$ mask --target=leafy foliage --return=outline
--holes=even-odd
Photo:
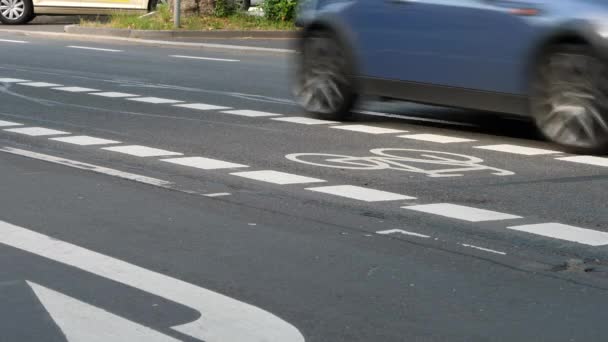
[[[297,0],[264,0],[263,5],[262,5],[265,15],[268,20],[277,21],[292,21],[294,18],[297,5]]]

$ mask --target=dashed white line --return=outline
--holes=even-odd
[[[282,118],[274,118],[270,119],[273,120],[294,123],[308,125],[333,124],[336,124],[340,122],[335,121],[331,121],[311,118],[305,117],[284,117]]]
[[[464,244],[460,244],[464,247],[471,248],[487,252],[502,255],[506,255],[507,253],[491,249],[477,246],[463,243]]]
[[[225,169],[230,168],[240,168],[249,167],[246,165],[238,164],[219,160],[201,157],[185,157],[183,158],[178,158],[162,159],[162,161],[180,165],[192,167],[205,170]]]
[[[187,59],[204,60],[214,61],[233,62],[240,62],[240,60],[234,59],[217,58],[205,57],[194,56],[178,55],[170,55],[170,57],[177,58]]]
[[[209,194],[203,194],[203,196],[208,197],[219,197],[231,195],[230,193],[211,193]]]
[[[133,94],[118,92],[102,92],[98,93],[93,93],[89,95],[103,96],[101,97],[116,98],[133,97],[137,97],[141,95],[137,95]]]
[[[571,162],[592,165],[597,166],[608,167],[608,158],[604,157],[588,156],[570,156],[572,157],[555,158],[558,160],[568,161]]]
[[[271,113],[259,111],[251,110],[232,110],[230,111],[222,111],[221,113],[251,117],[266,117],[275,116],[279,116],[282,114]]]
[[[61,84],[57,84],[44,82],[27,82],[25,83],[19,83],[17,84],[26,86],[35,87],[40,87],[38,88],[47,87],[59,87],[63,86]]]
[[[58,88],[53,88],[54,90],[58,90],[62,91],[78,93],[79,92],[96,92],[100,90],[95,89],[80,87],[60,87]]]
[[[45,128],[39,127],[27,127],[23,128],[16,128],[4,129],[5,131],[32,136],[42,136],[59,135],[70,134],[70,133],[62,131]]]
[[[230,174],[237,176],[251,179],[275,184],[284,185],[292,184],[315,183],[325,182],[325,180],[281,172],[277,171],[269,170],[262,170],[260,171],[252,171],[232,173]]]
[[[452,218],[472,222],[493,221],[515,219],[522,218],[519,216],[482,209],[447,203],[436,203],[434,204],[430,204],[409,206],[405,206],[401,208]]]
[[[592,246],[602,246],[608,244],[608,233],[600,231],[583,228],[557,223],[542,223],[538,224],[533,224],[507,227],[508,229],[520,231],[552,238],[575,242]]]
[[[127,100],[140,102],[156,104],[170,104],[183,102],[183,101],[154,97],[137,97],[135,98],[128,98]]]
[[[126,172],[86,163],[68,159],[56,157],[52,156],[24,150],[7,147],[0,148],[1,151],[30,158],[49,162],[75,168],[108,175],[156,186],[165,187],[173,183],[167,181]]]
[[[67,137],[49,138],[52,140],[83,146],[103,145],[117,144],[121,142],[105,139],[88,136],[71,136]]]
[[[1,39],[0,38],[0,42],[15,43],[21,44],[25,44],[29,43],[28,41],[18,40]]]
[[[391,230],[378,231],[375,233],[382,235],[388,235],[397,233],[400,234],[417,237],[424,238],[430,238],[430,236],[418,233],[406,231],[401,229],[389,229]]]
[[[403,133],[408,131],[386,128],[378,127],[366,125],[345,125],[343,126],[334,126],[331,128],[351,131],[366,133],[371,134],[390,134]]]
[[[329,194],[354,199],[369,202],[404,200],[415,199],[415,197],[408,196],[395,193],[372,189],[350,185],[339,185],[337,186],[329,186],[309,188],[305,189],[307,190]]]
[[[231,107],[220,106],[207,104],[199,103],[193,103],[189,104],[177,104],[172,106],[200,110],[221,110],[230,109]]]
[[[29,82],[31,81],[23,79],[9,78],[0,78],[0,83],[18,83],[25,82]]]
[[[155,157],[177,155],[182,155],[182,153],[175,152],[154,148],[138,145],[129,145],[125,146],[120,146],[106,147],[101,149],[115,152],[122,153],[139,157]]]
[[[123,50],[114,49],[102,48],[91,47],[83,46],[67,46],[67,48],[77,49],[90,50],[98,51],[111,52],[122,52]]]
[[[558,151],[527,147],[523,146],[514,145],[506,144],[497,144],[499,145],[476,146],[473,148],[488,150],[496,151],[529,156],[540,155],[562,153]]]
[[[401,135],[397,137],[418,140],[432,142],[440,143],[444,144],[451,143],[472,142],[477,140],[455,137],[442,135],[432,134],[412,134],[408,135]]]
[[[17,126],[22,126],[22,124],[13,122],[0,120],[0,127]]]

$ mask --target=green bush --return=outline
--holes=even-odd
[[[214,8],[213,13],[216,17],[222,17],[220,18],[227,17],[233,15],[236,11],[236,4],[234,0],[215,0],[215,4]]]
[[[269,20],[278,21],[293,21],[297,4],[297,0],[264,0],[263,5],[262,5],[265,17]]]

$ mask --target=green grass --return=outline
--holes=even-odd
[[[242,13],[237,13],[226,17],[204,16],[188,16],[182,18],[182,30],[295,30],[294,22],[270,21],[263,17],[253,16]],[[93,21],[81,20],[80,25],[87,27],[98,27],[119,28],[149,30],[173,30],[172,14],[169,8],[166,4],[161,4],[153,15],[143,17],[139,15],[118,12],[111,15],[107,21]]]

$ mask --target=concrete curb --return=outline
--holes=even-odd
[[[285,39],[297,38],[297,31],[230,31],[226,30],[208,31],[192,31],[170,30],[145,30],[123,29],[84,27],[77,25],[68,25],[63,28],[66,33],[79,34],[109,36],[130,38],[153,39],[184,38],[222,38],[226,39],[239,38]]]
[[[252,52],[278,53],[283,54],[291,54],[296,52],[295,50],[274,48],[269,48],[252,46],[223,44],[203,43],[197,43],[181,42],[157,40],[136,38],[121,37],[113,36],[93,35],[69,33],[38,31],[34,31],[11,29],[1,29],[0,32],[14,33],[26,36],[33,36],[53,38],[57,38],[92,41],[90,40],[103,41],[126,42],[155,46],[181,47],[211,49],[220,49],[237,51]]]

